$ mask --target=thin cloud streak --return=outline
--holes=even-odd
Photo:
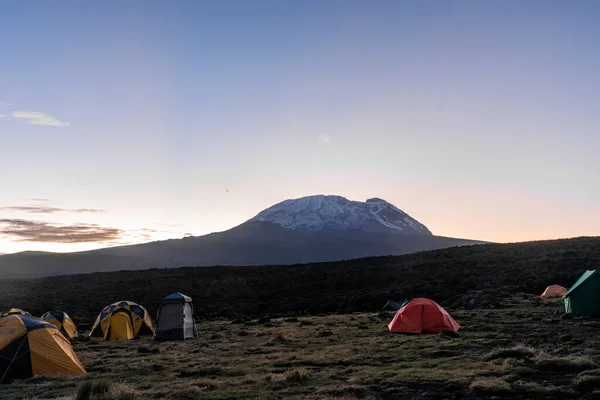
[[[7,207],[0,207],[0,210],[14,212],[23,212],[37,214],[50,214],[62,212],[77,213],[106,213],[106,211],[101,209],[69,209],[54,207],[32,206],[9,206]]]
[[[13,119],[17,119],[26,121],[30,124],[37,125],[42,125],[56,127],[65,127],[70,126],[70,123],[61,121],[54,117],[44,113],[32,111],[14,111],[7,115]]]
[[[84,224],[62,225],[38,221],[19,219],[0,219],[0,236],[18,242],[57,243],[98,243],[113,242],[121,238],[123,231],[116,228],[104,227],[94,224]]]
[[[154,234],[170,234],[171,238],[178,238],[194,235],[190,233],[172,232],[146,228],[135,229],[126,231],[118,228],[106,227],[95,224],[88,224],[80,223],[68,225],[34,220],[0,218],[0,238],[4,238],[13,242],[65,244],[75,244],[96,243],[108,247],[145,243],[158,240],[163,240],[167,238],[157,238]]]
[[[51,203],[52,201],[53,200],[42,198],[26,198],[25,201],[33,202],[46,203]]]

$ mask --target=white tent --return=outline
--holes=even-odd
[[[197,336],[196,324],[193,315],[193,307],[191,298],[178,292],[175,292],[161,299],[157,315],[155,326],[155,339],[160,340],[183,340],[193,338]]]

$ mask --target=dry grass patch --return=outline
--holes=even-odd
[[[105,380],[99,380],[95,381],[86,381],[80,386],[75,398],[77,400],[132,400],[136,399],[136,391],[130,386],[122,382],[112,383]]]
[[[574,380],[575,388],[579,391],[585,392],[589,392],[600,388],[600,371],[589,371],[579,376]]]
[[[529,399],[534,398],[572,398],[576,397],[573,390],[566,388],[561,388],[545,384],[540,384],[533,382],[528,382],[518,381],[511,384],[511,387],[514,392]]]
[[[191,368],[187,368],[181,369],[178,373],[178,377],[183,378],[191,378],[211,376],[216,376],[222,373],[223,368],[219,366],[208,366],[206,367]]]
[[[535,368],[545,372],[570,373],[575,373],[596,368],[597,368],[597,364],[589,356],[578,356],[554,357],[543,354],[535,360]]]
[[[493,396],[510,396],[512,392],[511,386],[506,382],[502,379],[498,378],[482,378],[474,381],[469,387],[471,391],[478,395]]]
[[[288,370],[284,375],[286,381],[288,382],[301,383],[307,380],[311,377],[311,373],[308,369],[304,368],[293,368],[295,369]]]
[[[264,345],[265,346],[282,346],[288,344],[290,341],[280,334],[277,334],[269,339]]]
[[[522,345],[518,345],[508,348],[504,348],[496,349],[489,353],[485,355],[484,360],[487,361],[491,361],[497,359],[511,358],[522,359],[529,359],[535,357],[540,351],[528,346]]]
[[[366,393],[365,388],[359,385],[341,385],[343,386],[332,387],[326,388],[319,391],[318,393],[328,396],[328,398],[334,398],[338,399],[343,398],[359,398],[363,397]]]
[[[518,345],[510,348],[498,349],[492,351],[484,356],[484,360],[491,361],[497,361],[502,360],[501,364],[504,369],[509,371],[514,368],[519,369],[525,368],[529,373],[529,375],[533,375],[535,370],[548,373],[560,373],[571,374],[597,368],[596,362],[588,356],[582,355],[578,356],[572,355],[561,357],[551,355],[542,350],[522,345]],[[524,375],[522,370],[520,375]]]
[[[159,347],[141,346],[137,348],[137,353],[142,354],[158,354],[161,352]]]

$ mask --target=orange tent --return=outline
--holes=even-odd
[[[388,326],[390,332],[423,333],[421,332],[432,333],[437,333],[443,331],[456,331],[461,327],[444,309],[432,300],[425,298],[418,298],[411,301],[399,310],[397,312],[394,318]]]
[[[547,287],[540,297],[544,298],[549,297],[560,297],[564,296],[567,292],[567,289],[559,285],[552,285]]]

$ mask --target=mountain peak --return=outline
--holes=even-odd
[[[261,212],[248,222],[257,221],[277,224],[289,229],[315,230],[327,228],[334,229],[361,229],[365,231],[393,231],[397,233],[408,235],[431,235],[430,231],[423,225],[395,206],[380,198],[370,198],[366,202],[352,201],[337,195],[315,195],[295,199],[285,200]]]

